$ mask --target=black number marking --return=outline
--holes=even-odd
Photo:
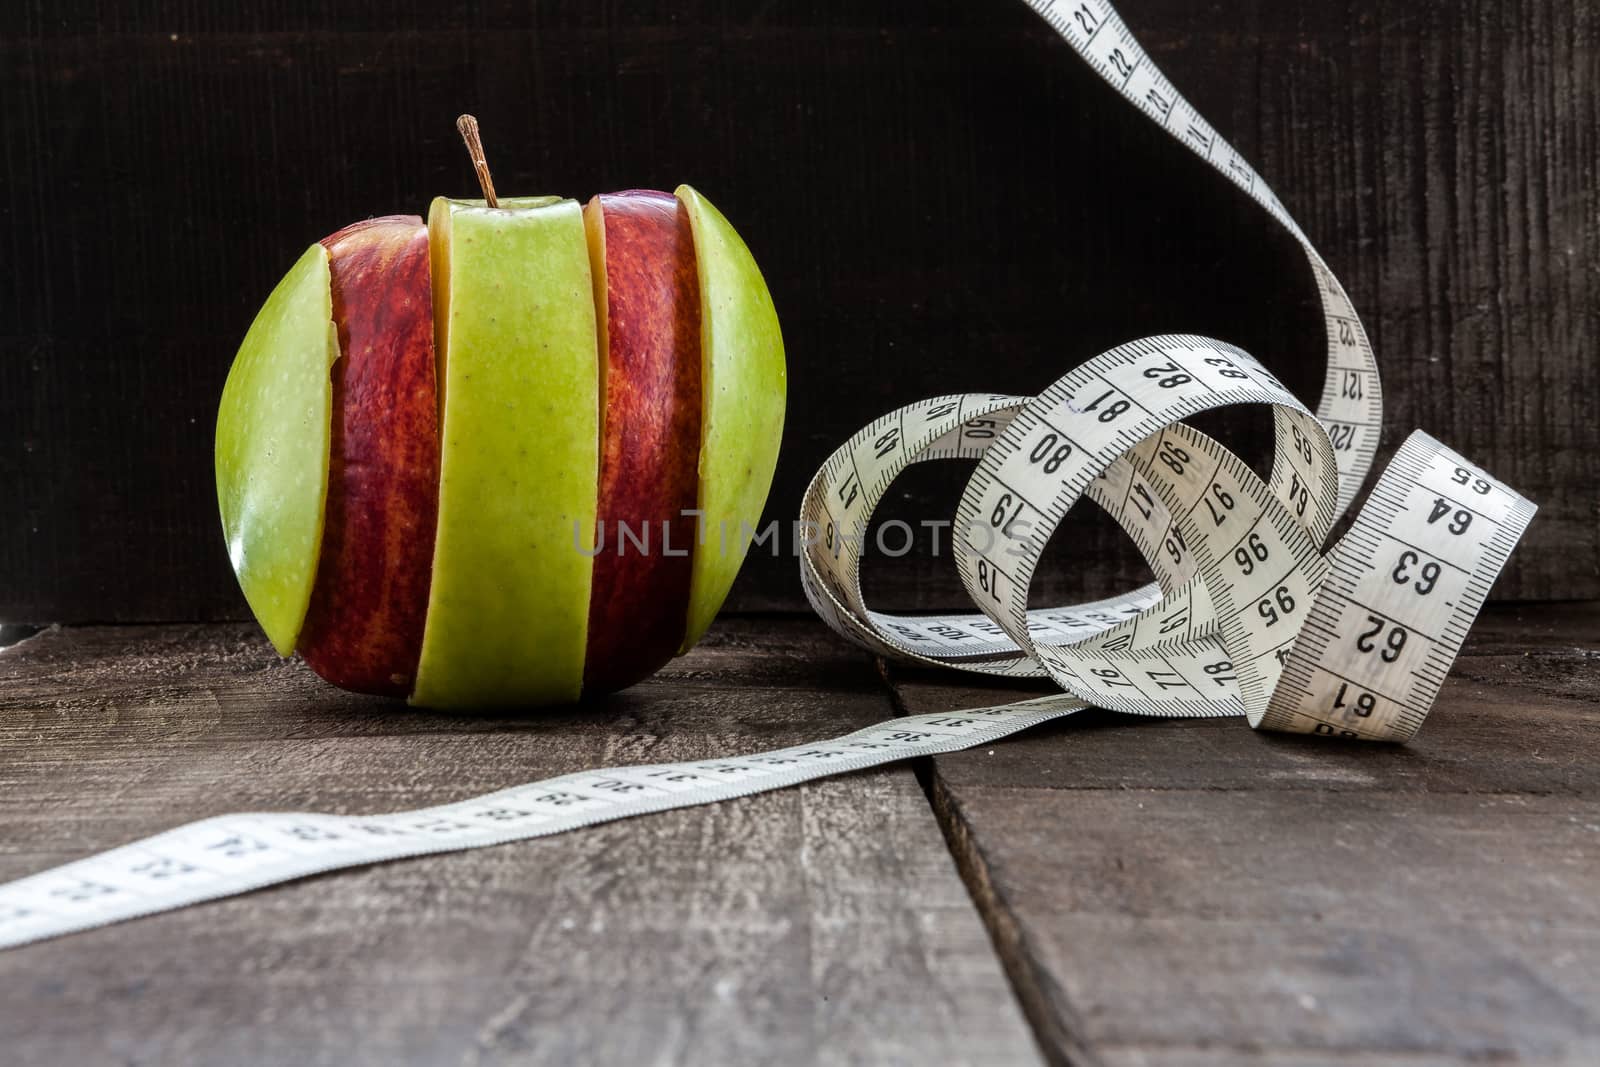
[[[1151,520],[1153,513],[1153,501],[1147,489],[1143,484],[1135,483],[1133,487],[1133,494],[1142,499],[1143,503],[1135,500],[1135,505],[1146,520]]]
[[[1487,495],[1493,487],[1486,479],[1472,475],[1467,469],[1456,467],[1451,479],[1458,484],[1469,487],[1475,492],[1481,495]]]
[[[1364,691],[1360,692],[1353,705],[1347,705],[1345,698],[1350,684],[1346,682],[1341,684],[1340,688],[1334,699],[1333,710],[1337,711],[1344,707],[1346,716],[1369,717],[1375,709],[1376,699],[1373,694]]]
[[[850,508],[858,497],[860,486],[856,474],[852,471],[838,490],[838,495],[845,508]]]
[[[1356,640],[1357,648],[1364,653],[1370,653],[1379,649],[1378,641],[1382,642],[1380,657],[1386,662],[1394,662],[1399,656],[1405,645],[1407,638],[1407,631],[1398,624],[1390,624],[1386,619],[1368,614],[1367,621],[1372,624],[1372,628],[1361,633]]]
[[[599,790],[619,794],[625,794],[643,791],[648,788],[643,784],[620,779],[612,778],[595,781],[592,787]]]
[[[1097,416],[1098,420],[1103,423],[1109,423],[1127,411],[1131,405],[1130,401],[1125,399],[1115,401]],[[1102,402],[1115,395],[1115,390],[1108,390],[1097,398],[1086,407],[1082,409],[1085,413],[1095,411]]]
[[[1165,549],[1172,557],[1175,566],[1181,566],[1184,552],[1188,547],[1179,529],[1173,527],[1169,535],[1164,542]]]
[[[1127,679],[1117,670],[1113,668],[1097,668],[1090,671],[1093,675],[1100,679],[1109,687],[1122,686],[1136,688],[1132,682]]]
[[[196,869],[193,865],[167,857],[159,857],[130,868],[130,873],[139,874],[154,880],[162,880],[194,872]]]
[[[1233,361],[1221,356],[1206,358],[1204,362],[1208,365],[1219,368],[1219,376],[1232,379],[1246,379],[1250,376],[1245,372],[1239,369]]]
[[[1227,493],[1219,483],[1213,483],[1211,487],[1211,496],[1204,499],[1216,526],[1222,525],[1227,517],[1221,512],[1230,511],[1234,508],[1234,500],[1231,494]],[[1222,510],[1217,509],[1219,503]],[[1215,497],[1216,503],[1211,499]]]
[[[1172,671],[1163,671],[1145,670],[1146,675],[1162,690],[1189,687],[1187,682],[1177,673]]]
[[[1296,472],[1291,471],[1291,480],[1288,495],[1288,503],[1294,506],[1297,517],[1303,517],[1309,502],[1309,492],[1308,487],[1302,485]]]
[[[1247,544],[1238,548],[1233,555],[1243,574],[1248,575],[1252,574],[1256,562],[1265,562],[1269,557],[1269,550],[1258,534],[1252,532],[1248,537]]]
[[[1071,454],[1072,448],[1071,443],[1061,442],[1056,433],[1051,432],[1044,435],[1030,452],[1029,457],[1031,463],[1042,463],[1045,473],[1054,474]]]
[[[1290,426],[1296,452],[1308,463],[1315,463],[1315,456],[1313,448],[1310,442],[1300,430],[1298,426],[1291,424]]]
[[[1471,524],[1473,517],[1472,513],[1465,509],[1456,509],[1446,528],[1454,535],[1464,534]],[[1444,498],[1440,497],[1435,499],[1427,521],[1430,525],[1442,518],[1451,514],[1451,508]]]
[[[1167,439],[1162,444],[1157,458],[1170,468],[1175,475],[1182,476],[1185,470],[1185,465],[1193,459],[1188,452]]]
[[[117,890],[113,887],[84,880],[77,885],[57,888],[50,892],[50,896],[75,903],[84,902],[103,896],[115,894]]]
[[[1015,500],[1009,491],[1001,494],[991,515],[991,526],[1008,534],[1010,526],[1019,517],[1024,506],[1024,502]],[[1015,502],[1015,509],[1011,508]]]
[[[1133,636],[1130,632],[1105,641],[1102,646],[1105,651],[1112,652],[1122,652],[1131,647]]]
[[[985,560],[979,559],[977,566],[978,585],[997,602],[1001,600],[998,590],[999,569],[990,566]]]
[[[1191,376],[1184,372],[1183,368],[1174,362],[1159,365],[1144,369],[1142,373],[1144,378],[1153,380],[1159,379],[1158,386],[1164,389],[1168,389],[1189,383],[1193,380]]]
[[[269,846],[262,842],[239,835],[230,835],[220,841],[208,846],[209,850],[219,851],[226,858],[239,858],[255,852],[267,851]]]
[[[478,817],[503,822],[531,816],[533,813],[519,809],[504,807],[493,807],[482,811]],[[680,780],[697,778],[698,776],[686,773],[668,776],[668,780]]]
[[[1279,586],[1274,593],[1258,601],[1258,614],[1266,620],[1266,625],[1270,627],[1279,621],[1279,611],[1286,617],[1294,612],[1296,604],[1287,586]]]
[[[311,824],[297,824],[284,831],[287,835],[296,839],[309,842],[340,839],[340,835]]]
[[[1392,578],[1395,583],[1401,585],[1411,584],[1413,591],[1419,595],[1427,595],[1434,589],[1441,572],[1441,566],[1438,562],[1430,561],[1423,563],[1415,580],[1409,575],[1408,568],[1419,563],[1421,556],[1415,551],[1407,550],[1402,552],[1392,574]]]

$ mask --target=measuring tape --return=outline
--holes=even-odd
[[[1008,677],[1049,677],[1064,693],[1007,705],[895,719],[832,740],[735,758],[590,770],[418,811],[364,818],[292,812],[213,817],[0,887],[0,947],[15,946],[344,867],[522,840],[647,813],[731,799],[848,771],[981,745],[1090,706],[1158,716],[1244,715],[1255,728],[1401,742],[1418,730],[1488,590],[1535,511],[1531,503],[1419,430],[1403,443],[1345,535],[1324,555],[1322,546],[1366,479],[1378,445],[1382,408],[1378,369],[1364,329],[1343,289],[1269,187],[1171,86],[1104,0],[1026,0],[1124,97],[1249,194],[1301,244],[1317,285],[1328,336],[1328,378],[1314,414],[1249,354],[1221,341],[1186,335],[1144,338],[1089,359],[1034,398],[981,394],[940,397],[903,407],[862,429],[828,459],[803,497],[802,586],[827,625],[867,649],[896,659]],[[872,512],[898,474],[913,464],[940,459],[977,459],[951,528],[958,571],[980,614],[898,618],[869,610],[860,591],[860,560]],[[1106,511],[1134,540],[1158,580],[1123,596],[1071,608],[1029,609],[1028,591],[1043,549],[1070,508],[1084,497]],[[1274,464],[1265,482],[1221,444],[1182,421],[1201,412],[1238,403],[1269,405],[1276,430]]]

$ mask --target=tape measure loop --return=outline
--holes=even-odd
[[[1426,435],[1415,435],[1378,482],[1372,501],[1329,555],[1321,551],[1345,495],[1336,435],[1251,356],[1226,342],[1190,335],[1161,335],[1128,343],[1088,360],[1032,399],[996,394],[940,397],[904,407],[862,429],[823,466],[807,490],[801,513],[824,532],[801,555],[802,586],[826,623],[858,644],[895,659],[1002,676],[1047,676],[1077,701],[1133,714],[1167,716],[1244,715],[1255,728],[1396,741],[1414,735],[1473,615],[1505,553],[1492,551],[1524,526],[1532,506]],[[860,592],[861,548],[873,511],[896,476],[915,462],[975,457],[979,460],[962,493],[951,534],[958,573],[980,614],[908,618],[872,612]],[[1030,610],[1029,590],[1046,546],[1072,507],[1087,497],[1126,530],[1157,577],[1156,585],[1092,604]],[[1240,403],[1271,406],[1276,447],[1266,481],[1225,446],[1182,420],[1203,411]],[[1440,477],[1460,491],[1487,497],[1483,512],[1465,511],[1454,497],[1434,497],[1418,531],[1397,533]],[[1403,545],[1387,575],[1417,599],[1447,587],[1453,598],[1394,602],[1374,560],[1388,544]],[[1439,539],[1464,535],[1476,517],[1484,537],[1453,553]],[[1334,658],[1375,652],[1352,677],[1338,673]],[[1348,650],[1352,613],[1366,615]],[[1430,604],[1445,610],[1443,623],[1427,614]],[[1426,474],[1423,491],[1407,485]]]

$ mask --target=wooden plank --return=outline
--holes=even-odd
[[[265,0],[258,4],[119,5],[63,0],[0,9],[0,168],[11,210],[0,214],[0,246],[18,267],[0,274],[0,618],[12,621],[244,618],[216,521],[210,465],[216,400],[230,359],[261,299],[307,243],[358,217],[423,209],[432,195],[468,193],[474,183],[449,122],[462,109],[478,112],[503,190],[571,194],[692,181],[737,223],[771,281],[791,352],[792,417],[768,517],[787,522],[811,472],[851,432],[898,404],[952,390],[1034,391],[1098,350],[1155,331],[1207,332],[1254,351],[1305,396],[1320,388],[1324,355],[1307,274],[1293,246],[1244,197],[1119,102],[1017,0],[647,0],[622,7],[577,0],[538,3]],[[1171,77],[1270,180],[1352,291],[1384,365],[1390,443],[1422,425],[1544,506],[1498,593],[1507,598],[1600,596],[1600,361],[1600,93],[1600,10],[1570,1],[1263,0],[1220,7],[1185,0],[1127,0],[1123,14]],[[1041,595],[1095,594],[1138,578],[1142,565],[1109,525],[1073,520],[1073,566],[1046,570]],[[882,607],[945,607],[961,601],[949,561],[921,558],[874,573]],[[734,599],[744,608],[802,608],[792,557],[752,559]],[[909,477],[890,510],[914,520],[951,518],[957,475]],[[1266,450],[1265,420],[1239,419],[1235,438],[1248,455]]]
[[[1419,738],[1401,748],[1255,734],[1241,720],[1147,721],[1093,712],[985,750],[938,757],[929,775],[936,806],[1049,1056],[1077,1062],[1140,1065],[1513,1062],[1533,1064],[1593,1064],[1600,1053],[1600,763],[1600,606],[1492,611],[1453,673]],[[940,674],[896,672],[895,687],[907,712],[925,712],[992,703],[1033,692],[948,684]]]
[[[760,797],[592,828],[574,835],[344,872],[0,954],[0,1042],[9,1063],[174,1062],[386,1064],[636,1062],[1033,1062],[1038,1053],[913,773],[904,768],[841,778]],[[861,726],[890,712],[871,660],[822,637],[812,620],[720,622],[705,645],[649,683],[598,705],[515,716],[445,716],[335,692],[297,663],[279,663],[256,632],[242,626],[54,629],[0,653],[0,879],[12,878],[203,815],[262,808],[370,812],[422,806],[589,766],[715,756],[787,744]]]

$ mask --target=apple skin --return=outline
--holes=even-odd
[[[327,251],[319,243],[308,248],[272,292],[251,325],[231,367],[219,404],[214,457],[219,508],[229,557],[250,608],[280,656],[289,656],[296,645],[312,594],[320,549],[328,468],[331,403],[330,367],[339,358],[339,344],[333,323]]]
[[[688,213],[694,238],[702,304],[703,396],[698,495],[703,527],[694,552],[687,627],[681,649],[685,652],[701,639],[723,603],[750,547],[750,532],[757,530],[776,467],[786,407],[786,362],[780,327],[770,292],[748,247],[721,212],[693,188],[683,184],[674,192]]]
[[[581,692],[592,565],[582,546],[593,544],[599,457],[599,381],[596,318],[588,247],[580,207],[574,200],[500,198],[500,207],[440,198],[428,216],[434,255],[435,324],[443,410],[438,524],[427,618],[412,703],[443,708],[527,706],[573,702]]]
[[[333,368],[333,412],[323,536],[316,581],[298,648],[309,665],[328,681],[345,689],[404,698],[411,692],[420,652],[427,608],[437,512],[439,465],[438,412],[428,229],[418,216],[392,216],[355,223],[320,242],[329,252],[333,315],[343,355]]]
[[[697,470],[701,415],[701,307],[693,237],[686,211],[674,196],[651,190],[597,196],[585,208],[600,317],[603,399],[597,516],[600,541],[594,563],[583,690],[588,695],[627,687],[655,672],[677,652],[684,638],[696,532]],[[624,528],[646,544],[623,540]]]

